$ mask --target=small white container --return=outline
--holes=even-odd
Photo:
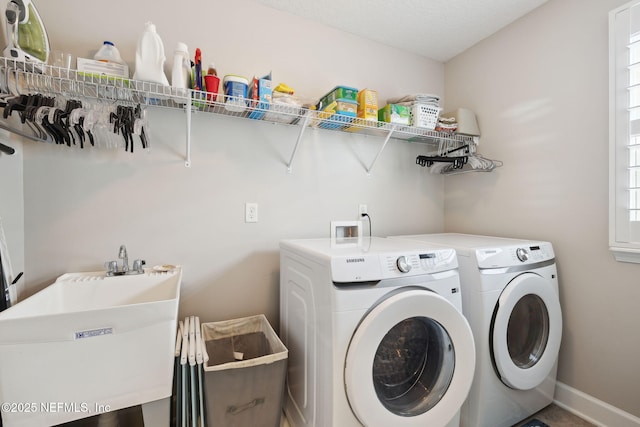
[[[108,41],[104,41],[102,46],[97,52],[94,56],[94,60],[97,60],[103,62],[112,62],[120,64],[126,64],[122,59],[119,51],[112,42]]]
[[[242,76],[232,75],[226,75],[223,80],[223,87],[225,98],[225,109],[234,112],[243,112],[247,107],[247,100],[248,80]]]

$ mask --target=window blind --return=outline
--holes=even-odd
[[[640,0],[635,0],[610,12],[609,20],[610,26],[610,190],[610,210],[609,223],[610,245],[618,260],[640,262]],[[634,254],[636,260],[629,259],[629,254]],[[616,251],[624,255],[619,257]]]

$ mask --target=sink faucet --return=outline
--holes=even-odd
[[[140,274],[144,273],[143,267],[146,263],[143,259],[138,259],[134,260],[132,269],[129,266],[127,250],[125,245],[121,245],[118,253],[118,258],[122,260],[122,265],[120,268],[118,265],[118,261],[114,260],[106,262],[105,265],[107,268],[107,276],[127,275],[136,274]]]
[[[119,253],[118,258],[123,260],[122,261],[122,266],[121,271],[125,274],[130,270],[129,268],[127,251],[125,245],[121,245],[119,249]]]

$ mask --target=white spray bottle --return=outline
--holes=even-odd
[[[191,69],[188,48],[186,44],[179,42],[176,47],[174,54],[171,79],[171,86],[177,89],[177,93],[181,96],[187,97],[187,92],[186,90],[190,88],[190,79]],[[184,100],[176,99],[179,102]]]

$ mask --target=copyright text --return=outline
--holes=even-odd
[[[6,402],[0,403],[0,411],[4,413],[88,413],[99,413],[108,412],[111,410],[110,405],[104,404],[97,404],[91,405],[86,402]]]

